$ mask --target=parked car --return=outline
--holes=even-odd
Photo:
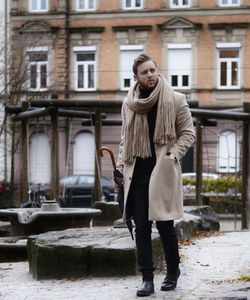
[[[94,190],[94,182],[95,180],[94,175],[70,175],[72,176],[62,177],[59,181],[59,202],[62,207],[91,207],[94,200],[93,198]],[[40,207],[44,199],[49,198],[49,189],[48,185],[36,184],[38,185],[32,185],[29,190],[28,201],[21,206],[23,207]],[[106,201],[116,201],[116,195],[112,181],[105,177],[101,177],[101,183],[103,195]]]
[[[95,178],[94,175],[71,175],[73,176],[64,177],[60,179],[60,196],[59,200],[62,207],[91,207],[94,200],[93,198]],[[110,202],[111,201],[116,201],[116,195],[112,181],[105,177],[101,177],[101,184],[103,196],[104,196],[106,201]]]
[[[202,178],[205,179],[211,178],[216,179],[220,178],[219,177],[219,175],[215,173],[202,173]],[[183,173],[182,176],[183,178],[196,179],[196,173],[194,172],[190,172],[192,173]]]
[[[10,195],[10,185],[9,183],[4,181],[0,181],[0,208],[3,208],[8,207],[9,203]]]

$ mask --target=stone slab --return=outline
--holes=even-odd
[[[59,231],[54,231],[28,237],[27,247],[30,271],[34,278],[39,279],[43,279],[52,278],[56,279],[67,278],[75,278],[85,276],[124,276],[137,274],[137,264],[135,243],[131,238],[127,228],[122,228],[122,222],[116,222],[120,226],[110,227],[76,228]],[[209,206],[198,206],[185,208],[184,218],[175,222],[175,226],[179,240],[183,239],[190,240],[195,232],[201,230],[212,230],[219,229],[219,218]],[[153,244],[153,256],[154,264],[158,270],[163,268],[163,254],[160,239],[157,230],[153,228],[152,238]],[[109,206],[105,203],[105,210]]]
[[[28,237],[27,247],[30,272],[35,279],[45,279],[52,278],[56,279],[67,278],[77,278],[85,276],[124,276],[137,274],[137,264],[135,242],[131,239],[130,235],[126,229],[118,229],[101,227],[91,229],[85,228],[71,229],[60,231],[55,231]],[[155,230],[152,235],[154,256],[154,264],[158,269],[162,269],[163,265],[163,256],[160,239]]]
[[[70,228],[81,227],[89,227],[91,222],[93,218],[101,214],[101,210],[97,209],[89,208],[62,208],[58,211],[42,211],[38,208],[12,208],[0,210],[0,220],[7,221],[11,222],[11,236],[28,236],[33,234],[37,234],[53,230],[61,230]]]
[[[186,207],[183,209],[188,213],[184,213],[183,219],[174,221],[177,234],[179,240],[190,240],[195,232],[203,230],[215,229],[219,228],[219,219],[217,214],[215,214],[211,208],[206,206]],[[128,240],[128,246],[132,242],[134,248],[131,250],[133,254],[132,255],[134,258],[135,245],[132,241],[124,223],[120,219],[115,222],[114,227],[117,228],[124,229],[118,234],[121,234],[121,240],[117,239],[112,241],[113,248],[118,241],[120,241],[114,252],[110,247],[106,246],[106,250],[102,247],[98,248],[98,246],[92,247],[92,253],[95,253],[95,257],[94,262],[92,259],[93,266],[96,262],[96,267],[92,269],[93,274],[101,274],[105,268],[97,262],[99,259],[100,252],[103,253],[107,251],[106,256],[106,261],[110,260],[115,265],[115,257],[118,252],[118,257],[121,255],[127,255],[126,250],[122,253],[122,247],[124,247],[124,243],[119,243],[123,240],[122,236]],[[27,260],[27,256],[26,243],[21,245],[16,242],[6,242],[6,238],[0,244],[1,262],[12,262],[16,261]],[[109,212],[105,213],[104,210],[107,211],[111,210],[112,212],[116,211],[119,214],[116,203],[102,203],[99,207],[102,211],[102,215],[104,215],[104,219],[99,219],[95,225],[104,226],[106,218],[105,215],[109,215]],[[72,232],[72,236],[71,243],[63,250],[70,252],[69,256],[67,260],[72,261],[72,252],[78,252],[70,246],[77,242],[72,240],[79,238],[76,234]],[[98,230],[96,227],[95,230],[91,229],[92,234],[91,239],[97,240],[96,239],[95,235],[99,236]],[[7,238],[13,241],[14,239],[18,241],[19,237],[13,237]],[[71,269],[70,264],[69,264],[67,273],[70,275]],[[64,268],[67,268],[67,262],[63,263],[59,262],[60,264],[64,264]],[[41,248],[39,251],[39,256],[43,255]],[[1,225],[4,226],[8,223],[2,222],[1,221]],[[117,263],[116,272],[120,272]],[[54,247],[52,240],[51,242],[51,247]],[[89,244],[89,239],[85,241]],[[79,274],[80,277],[82,273],[81,270]],[[86,270],[84,274],[89,273]],[[40,257],[38,260],[43,261]],[[111,226],[109,230],[113,230]],[[76,228],[76,232],[80,231]],[[54,258],[55,262],[58,258]],[[67,255],[65,252],[64,257]],[[108,253],[110,253],[110,259]],[[130,273],[127,270],[126,273]],[[72,276],[78,276],[77,274]],[[61,247],[60,251],[62,251]]]
[[[184,208],[184,212],[187,214],[199,217],[200,219],[199,224],[200,230],[206,230],[215,231],[219,231],[220,227],[219,219],[219,215],[216,213],[214,211],[210,206],[206,205],[202,206],[185,206]]]
[[[97,201],[93,204],[93,208],[101,210],[103,212],[98,216],[96,216],[93,220],[93,226],[113,226],[114,221],[120,218],[122,218],[122,213],[120,208],[118,202],[109,202],[101,201]]]
[[[0,238],[0,263],[7,262],[14,262],[27,260],[27,249],[26,245],[27,241],[24,237],[4,237]]]

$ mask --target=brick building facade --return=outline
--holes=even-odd
[[[19,99],[36,98],[50,98],[53,93],[60,99],[89,100],[123,99],[133,81],[131,66],[134,57],[141,52],[146,52],[155,58],[159,71],[167,77],[173,88],[186,94],[188,100],[195,100],[199,102],[199,106],[219,109],[241,107],[243,102],[250,102],[250,0],[154,0],[18,0],[11,0],[10,23],[14,48],[18,42],[28,59],[28,74],[26,83],[19,92]],[[86,168],[86,161],[92,160],[93,147],[86,147],[84,157],[79,168],[78,155],[80,145],[93,144],[91,127],[82,127],[80,121],[75,120],[69,125],[68,120],[60,120],[60,176],[65,175],[64,170],[68,165],[68,174],[93,172],[93,165]],[[205,170],[215,172],[234,172],[237,160],[227,161],[223,167],[223,156],[229,150],[226,145],[228,142],[241,145],[241,128],[231,122],[222,122],[211,135],[209,129],[205,134],[207,138],[205,151],[211,152],[211,157],[204,160]],[[116,153],[119,139],[120,127],[109,127],[102,130],[102,143],[112,147]],[[32,123],[30,129],[31,148],[30,161],[38,155],[32,147],[32,135],[37,138],[48,124],[43,125],[41,121],[39,124]],[[37,183],[46,180],[49,168],[37,177],[32,170],[30,175],[31,181]],[[103,173],[110,177],[110,163],[104,160]],[[119,114],[112,115],[108,113],[106,117],[119,119]],[[41,135],[38,140],[43,145],[45,137]],[[40,158],[41,168],[45,165]],[[190,171],[194,165],[192,161]],[[234,150],[231,156],[235,156]]]

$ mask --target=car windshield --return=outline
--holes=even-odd
[[[113,185],[112,181],[111,181],[108,179],[104,177],[103,178],[102,176],[101,181],[102,186],[109,186],[113,187]]]
[[[83,184],[94,184],[94,176],[88,175],[84,175],[86,176],[79,176],[78,184],[80,185]]]
[[[77,176],[68,176],[70,177],[65,177],[60,179],[60,183],[64,185],[73,185],[77,183]]]
[[[91,185],[89,186],[94,186],[94,183],[95,179],[94,175],[71,175],[73,176],[64,177],[60,179],[60,184],[69,186],[70,185],[75,185],[86,186]],[[104,177],[101,177],[101,185],[104,186],[113,187],[113,182]]]

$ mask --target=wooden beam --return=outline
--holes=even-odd
[[[50,109],[51,121],[51,195],[52,199],[56,199],[58,202],[59,188],[59,158],[58,154],[59,150],[58,143],[58,113],[56,108],[52,109]]]
[[[98,110],[93,115],[93,122],[95,129],[95,183],[94,198],[96,201],[100,201],[101,199],[101,166],[99,150],[101,146],[101,129],[102,125],[101,114]]]
[[[101,108],[106,109],[119,110],[120,112],[121,106],[123,101],[121,100],[60,100],[52,99],[50,100],[31,100],[30,103],[32,107],[49,107],[51,106],[56,107],[60,107],[81,108],[86,108],[90,111],[94,111],[96,109]]]
[[[242,151],[243,149],[242,158],[242,221],[241,225],[242,229],[249,229],[249,217],[250,211],[249,213],[250,205],[250,139],[249,135],[250,129],[250,121],[244,121],[243,123],[242,138]],[[245,112],[250,113],[250,102],[246,102],[242,104]]]
[[[241,121],[246,120],[250,120],[250,114],[249,112],[227,111],[224,110],[218,111],[206,109],[201,109],[191,108],[191,113],[193,117],[206,118],[221,119],[230,120]]]
[[[21,203],[25,203],[27,201],[28,197],[28,144],[27,123],[27,119],[23,119],[21,123],[21,156],[20,177],[20,201]],[[23,101],[22,104],[22,110],[24,111],[28,109],[28,101]]]
[[[27,111],[22,112],[17,115],[12,117],[12,121],[17,121],[28,120],[32,118],[36,118],[46,116],[49,114],[47,108],[38,108],[38,109]]]
[[[242,157],[242,229],[248,229],[249,227],[249,180],[250,175],[249,170],[249,150],[250,152],[249,144],[250,140],[249,138],[250,122],[243,122],[243,128],[242,149],[243,150]]]
[[[196,122],[196,205],[202,205],[201,192],[202,194],[202,180],[203,166],[202,167],[203,152],[202,154],[203,148],[202,129],[202,119],[198,118]]]

